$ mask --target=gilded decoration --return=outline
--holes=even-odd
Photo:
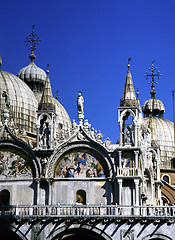
[[[32,171],[30,167],[27,163],[25,159],[18,155],[12,152],[6,151],[0,151],[0,178],[9,177],[14,178],[21,177],[23,178],[28,177],[32,177]]]
[[[79,150],[71,152],[62,156],[60,159],[56,168],[55,175],[57,177],[65,178],[70,178],[89,177],[105,177],[104,170],[102,166],[93,154],[89,151],[87,152],[86,150],[82,149],[83,150]]]

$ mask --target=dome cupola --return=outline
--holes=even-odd
[[[34,134],[36,134],[36,117],[37,105],[37,101],[34,94],[25,82],[24,82],[16,76],[10,73],[0,70],[0,121],[2,122],[4,121],[3,116],[3,111],[5,103],[4,104],[3,93],[4,91],[8,96],[9,100],[10,114],[10,121],[12,121],[13,120],[16,126],[19,130],[24,130],[29,133]]]
[[[155,77],[158,77],[159,80],[161,75],[159,70],[156,74],[155,70],[157,70],[157,68],[154,68],[154,62],[156,61],[152,61],[152,67],[148,69],[151,70],[151,73],[146,72],[146,74],[145,76],[147,80],[149,76],[150,78],[151,76],[152,81],[148,83],[151,84],[151,89],[150,93],[151,95],[151,99],[146,100],[143,104],[142,109],[145,116],[148,117],[152,115],[153,116],[157,116],[162,117],[165,111],[165,108],[163,102],[160,100],[155,98],[156,91],[155,90],[155,84],[158,82],[155,82]]]

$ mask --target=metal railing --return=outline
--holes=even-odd
[[[43,217],[47,216],[54,217],[71,217],[82,216],[91,217],[95,216],[104,217],[108,216],[119,217],[133,217],[137,216],[142,217],[153,217],[158,218],[175,217],[175,206],[126,206],[104,205],[54,205],[56,206],[50,205],[43,206],[37,205],[31,206],[27,205],[23,206],[18,205],[14,206],[6,206],[0,205],[0,217],[8,216],[19,217],[33,217],[31,216],[38,217]]]

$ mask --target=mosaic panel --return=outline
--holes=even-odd
[[[88,152],[85,150],[80,150],[66,154],[60,158],[60,159],[56,168],[55,175],[56,177],[60,177],[65,178],[63,177],[70,178],[89,177],[105,177],[104,170],[102,166],[93,154],[94,153]]]

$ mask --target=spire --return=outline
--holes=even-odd
[[[36,57],[34,53],[34,51],[36,48],[36,44],[40,44],[38,43],[42,40],[37,36],[38,35],[34,33],[34,26],[33,24],[32,31],[29,35],[29,37],[27,37],[25,41],[27,46],[30,44],[31,44],[29,48],[30,51],[31,49],[31,53],[29,57],[31,59],[31,63],[34,63],[34,60]]]
[[[137,104],[134,88],[131,74],[130,69],[130,62],[131,58],[128,58],[128,69],[127,73],[126,78],[124,89],[121,101],[120,102],[120,106],[137,106]]]
[[[51,87],[49,76],[49,68],[48,70],[49,64],[47,64],[47,69],[46,73],[47,73],[45,86],[44,87],[42,96],[41,101],[39,105],[39,110],[54,110],[53,97]]]

